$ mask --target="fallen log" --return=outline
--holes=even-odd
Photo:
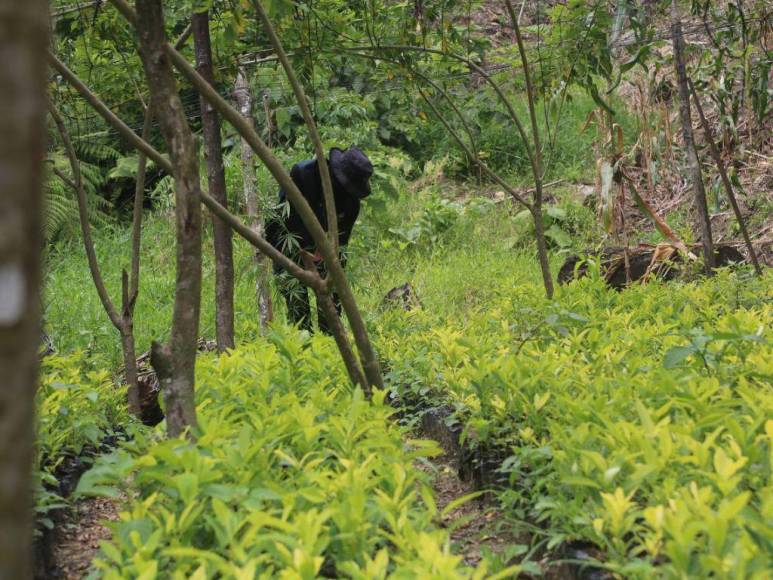
[[[681,276],[686,270],[683,254],[673,244],[641,245],[625,248],[616,247],[603,249],[597,252],[588,251],[580,255],[569,256],[560,269],[557,278],[559,284],[566,284],[576,279],[582,278],[588,274],[589,260],[595,258],[600,260],[601,273],[609,287],[623,289],[636,282],[645,283],[653,277],[663,280],[672,280]],[[737,248],[735,244],[717,244],[715,248],[715,264],[719,267],[745,263],[746,259]],[[689,248],[699,247],[696,243]]]

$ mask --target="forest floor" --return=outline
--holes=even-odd
[[[53,566],[52,577],[63,580],[79,580],[89,572],[93,559],[98,553],[101,541],[110,539],[112,534],[105,523],[118,520],[118,503],[115,499],[98,497],[80,500],[64,513],[53,537],[52,562]]]

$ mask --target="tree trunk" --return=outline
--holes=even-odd
[[[41,0],[0,0],[0,107],[3,113],[0,117],[0,579],[26,579],[32,576],[32,472],[34,436],[33,410],[38,371],[38,348],[41,335],[40,301],[42,233],[42,182],[46,132],[46,52],[48,37],[48,3]]]
[[[141,241],[144,195],[147,173],[147,155],[141,151],[138,155],[138,165],[135,183],[135,194],[133,206],[132,233],[132,248],[130,270],[128,277],[124,270],[122,302],[122,343],[124,355],[125,380],[127,384],[129,405],[130,411],[136,406],[138,416],[142,417],[142,402],[149,400],[149,393],[142,391],[138,379],[138,373],[134,332],[134,312],[139,290]],[[153,115],[152,109],[149,104],[146,108],[142,134],[144,140],[149,141],[152,127]]]
[[[248,218],[248,224],[258,236],[264,237],[264,226],[262,217],[259,210],[257,194],[257,180],[255,168],[254,153],[245,139],[241,137],[241,159],[245,201]],[[254,255],[257,269],[256,286],[256,291],[259,313],[260,332],[265,333],[268,325],[273,319],[273,306],[269,287],[270,273],[270,264],[268,259],[257,250]],[[247,121],[254,126],[254,119],[252,115],[252,94],[243,72],[239,70],[234,91],[234,97],[240,112]]]
[[[138,385],[138,371],[136,357],[135,341],[133,331],[133,322],[131,318],[124,319],[124,326],[120,329],[123,355],[124,361],[125,377],[127,388],[128,407],[130,412],[137,417],[141,417],[141,405],[142,397]]]
[[[672,40],[680,103],[680,118],[682,126],[683,138],[689,166],[697,215],[700,226],[701,239],[706,273],[711,274],[714,264],[714,257],[711,227],[701,170],[700,163],[694,141],[688,81],[684,56],[684,42],[678,5],[678,0],[672,0]]]
[[[543,181],[542,150],[535,106],[535,91],[531,78],[529,65],[520,29],[519,19],[515,14],[514,8],[510,0],[506,0],[506,4],[516,36],[517,43],[523,69],[527,92],[527,100],[531,123],[534,150],[533,159],[534,194],[531,213],[534,221],[538,260],[540,265],[547,298],[552,299],[554,290],[545,236],[542,207],[543,197]],[[527,141],[526,147],[530,146]]]
[[[545,236],[541,194],[538,196],[535,192],[535,202],[532,206],[531,211],[535,229],[535,236],[537,248],[537,257],[543,279],[543,283],[547,298],[552,299],[554,292],[554,288],[550,268],[547,244]]]
[[[194,392],[195,388],[195,371],[201,292],[201,195],[198,160],[194,139],[187,122],[172,70],[165,51],[166,40],[161,0],[136,0],[140,53],[151,94],[152,105],[170,154],[175,182],[175,200],[177,251],[176,291],[169,348],[154,344],[154,367],[158,363],[157,371],[164,395],[168,434],[175,438],[187,427],[196,425]]]
[[[234,272],[232,234],[230,228],[221,220],[213,215],[214,245],[216,273],[215,285],[216,327],[217,350],[221,352],[235,347],[234,330]],[[219,115],[209,103],[202,97],[200,103],[205,157],[207,168],[209,194],[223,206],[228,207],[221,139],[221,127]],[[193,14],[192,23],[197,72],[214,87],[214,72],[212,62],[209,19],[209,11]]]

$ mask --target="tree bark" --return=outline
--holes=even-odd
[[[127,386],[127,396],[129,412],[137,417],[141,417],[142,413],[142,400],[144,400],[139,390],[138,375],[133,319],[130,317],[124,319],[123,324],[120,330],[123,357],[124,361],[124,373]]]
[[[42,232],[42,181],[46,134],[46,52],[48,37],[48,1],[34,0],[20,3],[16,0],[0,0],[0,109],[3,113],[0,117],[0,579],[26,579],[32,576],[32,471],[34,443],[33,407],[38,375],[38,349],[41,333],[41,314],[40,303]]]
[[[166,41],[161,0],[136,0],[137,28],[141,57],[151,94],[151,101],[170,154],[175,184],[175,201],[177,252],[176,288],[171,335],[168,348],[155,344],[152,350],[160,381],[163,373],[162,388],[164,395],[168,434],[172,437],[180,435],[187,427],[196,425],[194,392],[195,388],[195,371],[201,292],[201,231],[202,217],[198,159],[194,139],[187,122],[170,63],[165,51]]]
[[[671,20],[674,61],[680,100],[680,117],[684,142],[689,166],[696,210],[700,228],[705,270],[707,274],[711,274],[714,264],[714,253],[710,220],[701,170],[700,163],[694,141],[688,81],[684,56],[684,41],[678,4],[678,0],[672,0]]]
[[[232,233],[230,228],[222,220],[213,216],[214,245],[216,274],[215,278],[216,336],[218,352],[235,348],[234,329],[234,271]],[[209,194],[222,205],[227,207],[227,192],[221,140],[221,127],[219,115],[205,98],[201,97],[200,103],[205,157],[207,168]],[[214,87],[214,72],[212,60],[209,19],[209,11],[193,14],[192,22],[197,72]]]
[[[258,236],[264,237],[264,223],[258,206],[257,189],[257,181],[254,154],[248,143],[241,137],[241,158],[245,203],[247,210],[248,224]],[[259,321],[261,332],[265,334],[269,323],[273,321],[273,306],[269,287],[270,273],[270,264],[263,254],[256,250],[254,257],[257,270],[256,283],[256,292],[259,314]],[[250,88],[241,69],[237,76],[234,92],[234,97],[242,115],[254,128],[254,119],[252,113],[252,107],[253,99]]]

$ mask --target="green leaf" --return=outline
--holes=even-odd
[[[561,221],[565,221],[567,218],[567,213],[565,209],[559,207],[553,206],[548,206],[546,209],[546,214],[552,218]]]
[[[180,495],[181,500],[186,504],[191,502],[197,496],[199,485],[199,479],[197,475],[192,473],[185,473],[176,475],[172,479],[173,485]]]
[[[554,224],[549,228],[545,232],[545,236],[551,239],[559,246],[563,248],[571,247],[572,243],[571,237],[558,226],[559,225]]]
[[[670,348],[664,357],[663,364],[664,368],[669,369],[675,368],[680,365],[683,361],[696,352],[695,346],[679,346]]]

